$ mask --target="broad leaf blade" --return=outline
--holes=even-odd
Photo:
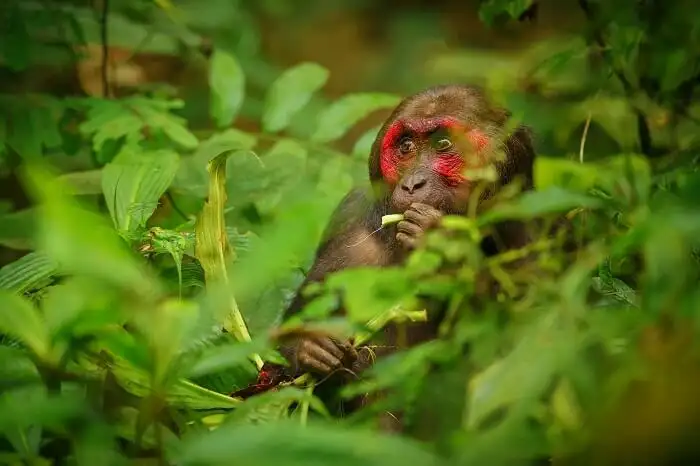
[[[268,132],[275,132],[283,130],[298,111],[302,109],[310,100],[314,92],[318,91],[327,81],[330,72],[320,65],[313,63],[303,63],[286,70],[271,86],[265,99],[265,109],[262,120],[264,130]]]
[[[316,130],[312,137],[315,142],[325,143],[333,141],[343,136],[351,127],[370,114],[378,110],[395,107],[400,101],[400,97],[392,94],[376,93],[359,93],[347,95],[336,101],[318,116],[318,125]]]
[[[236,299],[231,290],[227,265],[235,253],[230,246],[225,226],[224,211],[227,196],[225,187],[226,169],[226,164],[231,152],[226,152],[210,160],[207,168],[210,177],[209,195],[201,213],[197,218],[195,226],[195,255],[204,269],[207,289],[219,296],[226,295],[229,312],[223,326],[240,341],[250,341],[251,337],[239,309]],[[254,355],[258,367],[262,367],[262,361],[258,356]]]
[[[353,465],[374,466],[411,466],[435,465],[439,460],[418,444],[397,436],[384,436],[368,430],[351,430],[335,424],[310,424],[301,429],[297,422],[281,421],[257,425],[239,424],[223,425],[213,431],[184,438],[176,455],[171,460],[180,465],[213,464],[243,464],[253,466],[278,466],[282,458],[284,466],[326,466],[330,464],[337,466]]]
[[[4,290],[0,290],[0,333],[6,333],[19,339],[36,354],[40,357],[47,354],[50,348],[49,333],[44,321],[38,310],[28,301],[28,300]]]
[[[128,233],[133,233],[139,228],[145,227],[146,223],[157,207],[158,201],[173,181],[179,167],[179,157],[177,153],[167,150],[138,154],[130,149],[126,149],[102,170],[102,190],[109,210],[115,225],[118,230]]]
[[[245,90],[245,76],[236,57],[220,49],[215,49],[212,55],[209,76],[209,82],[211,89],[211,114],[217,126],[222,128],[231,124],[235,118],[243,102]]]
[[[78,275],[92,276],[118,287],[146,296],[153,296],[160,291],[160,285],[136,259],[125,243],[103,217],[81,206],[70,196],[65,194],[67,187],[43,168],[35,165],[24,173],[33,196],[39,201],[38,214],[37,243],[50,259],[60,264],[61,270]]]
[[[56,262],[44,253],[38,252],[32,252],[19,259],[0,268],[0,289],[9,290],[16,293],[21,294],[32,289],[58,272],[58,266]]]

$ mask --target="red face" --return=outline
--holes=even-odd
[[[380,165],[383,178],[391,185],[397,185],[406,173],[418,166],[426,166],[449,187],[457,187],[469,179],[463,174],[464,168],[484,166],[482,150],[489,142],[488,137],[480,130],[467,127],[452,117],[436,117],[427,119],[405,119],[395,121],[387,130],[381,142]]]

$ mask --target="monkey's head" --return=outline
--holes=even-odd
[[[531,186],[533,153],[528,131],[522,126],[508,136],[505,125],[510,115],[507,110],[492,106],[480,89],[471,86],[449,85],[430,88],[403,100],[383,125],[373,145],[369,163],[370,180],[379,190],[379,196],[387,198],[391,211],[403,212],[414,202],[428,204],[446,213],[465,213],[471,195],[478,195],[480,200],[489,197],[498,186],[508,182],[515,176],[522,175],[527,189]],[[490,168],[492,179],[482,183]],[[479,182],[483,189],[476,189]]]

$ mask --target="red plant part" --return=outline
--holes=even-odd
[[[244,388],[230,394],[231,397],[245,399],[257,394],[265,392],[274,389],[281,383],[293,380],[294,379],[286,374],[284,366],[270,363],[265,363],[259,372],[256,381],[252,384]]]

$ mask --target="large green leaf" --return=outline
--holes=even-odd
[[[118,230],[128,233],[134,233],[137,229],[145,227],[147,221],[156,209],[159,200],[174,179],[179,165],[179,155],[171,150],[164,150],[142,153],[138,153],[131,148],[127,147],[111,162],[102,170],[102,187],[105,200],[115,225]]]
[[[263,161],[265,165],[267,190],[255,204],[262,213],[268,213],[273,211],[285,195],[301,180],[306,167],[307,150],[295,141],[286,139],[278,141],[265,155]]]
[[[105,282],[147,296],[154,296],[161,290],[160,284],[141,264],[105,218],[83,207],[67,193],[67,187],[45,169],[38,166],[31,166],[24,174],[33,197],[39,202],[38,213],[37,244],[54,261],[60,264],[62,271],[96,277]]]
[[[257,425],[238,424],[223,425],[214,431],[186,437],[171,460],[183,466],[204,464],[213,465],[243,464],[253,466],[276,466],[281,463],[287,466],[326,466],[330,464],[337,466],[353,465],[374,466],[415,466],[440,464],[438,459],[417,443],[395,436],[384,436],[368,430],[349,429],[330,423],[316,424],[312,423],[302,428],[297,422],[282,421]]]
[[[506,219],[526,219],[548,214],[566,212],[576,208],[596,209],[604,205],[604,201],[598,198],[563,189],[552,185],[549,189],[538,191],[529,191],[512,201],[497,206],[479,218],[479,223],[485,224]]]
[[[262,118],[263,128],[269,132],[275,132],[283,130],[298,111],[302,109],[310,100],[314,92],[318,91],[327,81],[330,72],[324,67],[315,63],[302,63],[284,71],[270,87],[265,100],[265,110]]]
[[[325,143],[333,141],[341,137],[354,125],[367,116],[375,111],[396,106],[400,101],[400,97],[392,94],[378,93],[358,93],[344,96],[333,103],[318,116],[318,125],[312,137],[313,141]]]
[[[240,109],[244,99],[245,89],[245,76],[236,57],[229,53],[220,49],[215,49],[211,57],[209,76],[209,82],[211,90],[211,114],[218,127],[226,127],[232,123]]]
[[[9,290],[19,294],[23,293],[32,289],[46,280],[58,272],[58,264],[51,258],[47,255],[41,252],[32,252],[19,259],[0,268],[0,289]]]
[[[49,333],[44,321],[38,310],[33,306],[31,302],[20,296],[16,295],[4,290],[0,290],[0,333],[5,333],[16,337],[40,357],[47,355],[50,347]]]
[[[195,226],[195,255],[204,269],[207,287],[209,291],[225,299],[228,310],[224,327],[240,341],[251,341],[250,335],[245,322],[240,312],[237,301],[231,289],[229,282],[228,264],[235,254],[228,241],[224,216],[224,208],[227,196],[225,188],[226,170],[226,164],[231,152],[226,152],[211,160],[207,166],[210,177],[209,188],[209,195],[201,213],[198,215]],[[254,358],[258,367],[262,367],[262,360],[254,353]]]

